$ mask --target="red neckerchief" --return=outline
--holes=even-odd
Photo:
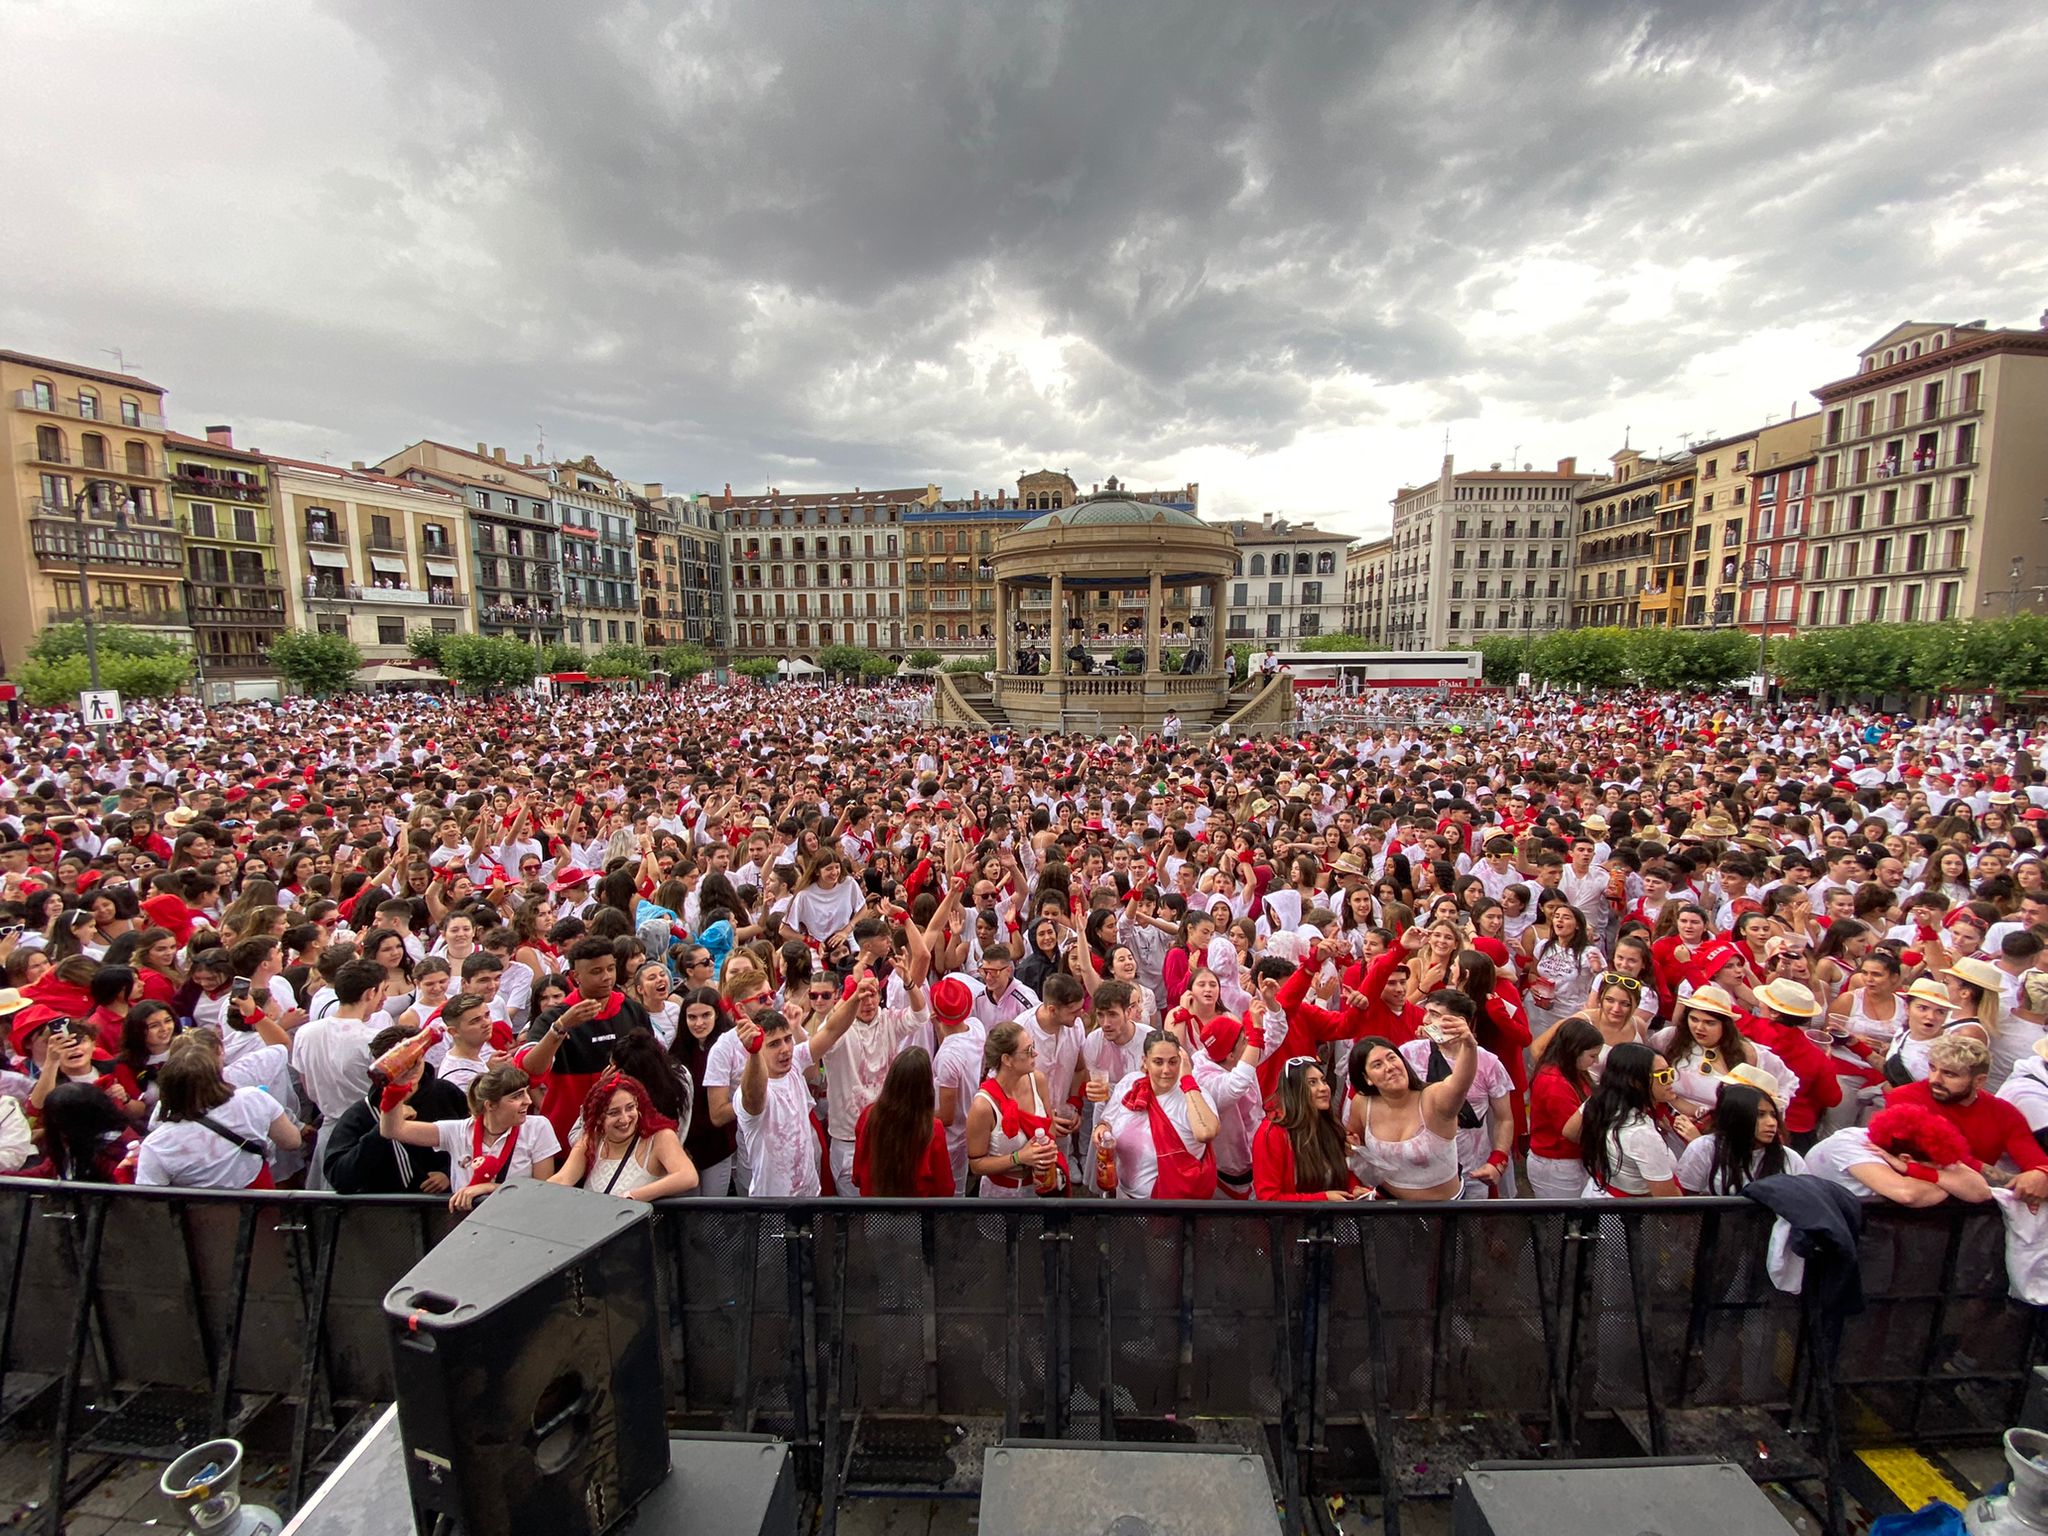
[[[997,1078],[992,1075],[981,1083],[980,1090],[988,1095],[998,1111],[1001,1128],[1005,1136],[1028,1139],[1040,1129],[1051,1135],[1049,1117],[1026,1111],[1002,1089]]]
[[[516,1148],[521,1127],[516,1125],[511,1129],[500,1152],[494,1156],[486,1158],[483,1153],[485,1134],[483,1118],[479,1116],[473,1122],[472,1165],[472,1183],[497,1183],[511,1161]]]
[[[598,1021],[609,1021],[617,1015],[624,1000],[624,995],[622,991],[614,989],[608,996],[596,1015]],[[579,991],[572,989],[566,999],[565,1008],[572,1008],[584,1001]]]
[[[1215,1196],[1218,1178],[1211,1147],[1203,1144],[1197,1153],[1189,1153],[1180,1132],[1166,1114],[1147,1076],[1141,1075],[1122,1100],[1126,1108],[1145,1111],[1157,1161],[1153,1198],[1207,1200]]]

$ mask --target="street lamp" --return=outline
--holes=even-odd
[[[91,690],[97,692],[102,689],[90,581],[88,574],[88,508],[95,502],[95,491],[106,490],[104,502],[117,529],[125,528],[124,488],[119,482],[108,479],[94,479],[85,481],[73,499],[71,511],[78,526],[78,540],[76,548],[81,615]],[[108,743],[106,726],[96,725],[93,730],[100,753],[104,758]]]

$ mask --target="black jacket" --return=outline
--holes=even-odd
[[[1862,1202],[1842,1187],[1825,1178],[1796,1175],[1777,1175],[1748,1182],[1741,1194],[1771,1211],[1791,1227],[1790,1248],[1808,1261],[1804,1293],[1836,1319],[1863,1311],[1864,1301],[1858,1250],[1862,1224]]]
[[[356,1101],[334,1122],[320,1132],[327,1182],[339,1194],[382,1194],[416,1192],[430,1173],[450,1174],[447,1155],[436,1150],[411,1147],[387,1139],[378,1131],[379,1116],[375,1096]],[[469,1113],[461,1091],[440,1080],[429,1067],[409,1101],[418,1119],[426,1121],[460,1120]]]

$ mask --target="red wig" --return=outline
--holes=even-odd
[[[1937,1167],[1944,1167],[1964,1161],[1970,1153],[1964,1133],[1935,1110],[1918,1105],[1902,1104],[1889,1107],[1875,1115],[1866,1131],[1870,1140],[1877,1149],[1903,1156],[1914,1156]]]
[[[611,1069],[600,1076],[586,1097],[579,1119],[579,1136],[583,1138],[595,1137],[601,1146],[605,1112],[613,1093],[623,1089],[633,1096],[639,1111],[637,1135],[647,1138],[664,1129],[673,1130],[676,1123],[659,1112],[652,1103],[644,1086],[638,1079]]]

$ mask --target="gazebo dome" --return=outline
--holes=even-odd
[[[1112,490],[1085,499],[1072,506],[1045,513],[1027,522],[1015,531],[1019,533],[1045,532],[1055,527],[1070,528],[1149,525],[1159,523],[1171,526],[1198,528],[1208,527],[1198,517],[1180,509],[1142,500],[1121,490]]]

